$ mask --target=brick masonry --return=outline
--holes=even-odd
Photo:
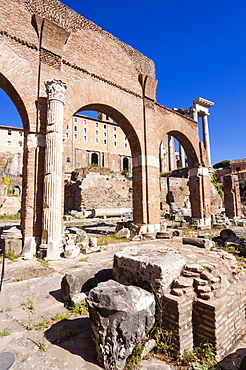
[[[179,140],[186,152],[190,169],[206,166],[206,158],[199,144],[197,123],[161,105],[156,102],[156,83],[154,62],[58,1],[54,0],[0,0],[0,86],[9,96],[16,106],[22,119],[24,131],[24,166],[23,171],[22,230],[24,237],[34,237],[38,243],[42,232],[44,149],[43,140],[36,139],[46,133],[47,115],[47,96],[44,83],[51,79],[59,79],[68,85],[64,110],[64,127],[71,122],[72,115],[80,109],[101,111],[117,122],[127,136],[132,151],[133,165],[133,197],[134,219],[137,224],[154,224],[160,222],[159,155],[159,144],[168,132]],[[192,206],[193,217],[201,219],[208,218],[209,210],[208,206],[210,193],[207,188],[206,176],[202,176],[204,181],[193,195],[194,199]],[[61,193],[61,203],[64,197]]]

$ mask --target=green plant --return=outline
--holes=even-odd
[[[191,363],[195,363],[196,365],[196,369],[202,370],[213,369],[219,369],[218,364],[215,358],[215,354],[213,346],[211,343],[204,343],[199,346],[201,347],[196,347],[192,350],[190,350],[184,351],[184,354],[181,361],[182,365],[190,365]]]
[[[19,213],[8,215],[0,215],[0,220],[19,220],[20,218],[20,213],[18,212]]]
[[[83,302],[84,303],[76,303],[74,306],[70,307],[69,306],[69,310],[71,314],[72,315],[83,315],[87,313],[88,313],[88,307],[87,303]]]
[[[8,328],[4,329],[1,333],[0,331],[0,337],[4,337],[10,335],[11,333],[9,329]]]
[[[13,253],[9,253],[5,255],[6,258],[12,261],[13,261],[19,258],[20,257],[22,257],[20,255],[16,255]]]
[[[141,343],[139,343],[134,349],[132,353],[127,360],[125,369],[128,370],[140,369],[139,368],[139,364],[141,361],[141,357],[143,349],[143,347]]]
[[[47,347],[47,341],[45,336],[44,333],[43,333],[41,342],[39,343],[38,347],[39,351],[44,352],[46,351]]]
[[[210,176],[211,180],[212,185],[213,184],[221,198],[223,198],[224,194],[224,186],[222,185],[218,185],[217,182],[217,176],[216,172],[211,172]]]
[[[45,267],[49,267],[49,265],[48,261],[47,261],[43,259],[39,258],[38,261],[41,265]]]

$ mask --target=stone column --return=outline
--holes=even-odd
[[[67,88],[65,83],[59,80],[54,79],[46,82],[46,87],[48,98],[47,130],[46,137],[45,162],[44,187],[43,221],[42,242],[47,245],[47,259],[57,259],[60,257],[60,253],[62,229],[62,194],[63,182],[62,163],[63,141],[63,117],[65,93]]]
[[[241,217],[242,213],[241,208],[241,202],[239,184],[237,175],[226,175],[228,176],[224,176],[224,196],[225,212],[227,217],[232,218],[237,217]]]
[[[169,171],[173,171],[175,169],[174,162],[174,154],[175,156],[174,149],[174,140],[172,136],[170,135],[168,135],[168,150],[169,166]]]
[[[211,166],[211,160],[210,143],[209,135],[208,122],[208,116],[209,115],[206,114],[202,115],[202,122],[203,136],[203,140],[204,146],[207,152],[208,164],[210,168]]]
[[[181,168],[184,168],[185,166],[185,154],[184,149],[179,143],[179,152],[180,162],[179,164]]]
[[[202,167],[190,169],[189,174],[189,181],[190,199],[192,211],[192,222],[198,224],[196,225],[202,226],[211,227],[211,210],[210,187],[210,177],[208,168]]]

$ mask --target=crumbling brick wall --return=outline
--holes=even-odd
[[[104,168],[90,168],[86,168],[72,172],[72,180],[65,185],[65,210],[66,214],[70,210],[84,211],[96,208],[132,208],[132,181],[119,174],[114,173],[108,169]]]

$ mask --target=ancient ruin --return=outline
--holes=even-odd
[[[0,86],[9,96],[17,108],[22,119],[24,136],[23,188],[21,214],[21,228],[25,245],[40,246],[51,252],[50,257],[55,258],[60,254],[62,227],[63,193],[62,186],[63,167],[62,148],[63,127],[69,123],[74,113],[83,110],[93,110],[102,112],[112,118],[122,129],[128,139],[132,151],[133,193],[133,208],[134,222],[138,225],[150,225],[151,230],[160,223],[159,154],[160,143],[167,134],[177,139],[184,149],[188,159],[190,196],[193,220],[202,225],[210,225],[210,212],[209,143],[206,118],[213,103],[201,98],[194,101],[191,118],[162,106],[156,102],[156,88],[155,67],[152,61],[58,1],[12,1],[7,4],[1,1],[1,29]],[[199,142],[197,120],[198,115],[204,116],[204,143]],[[98,43],[105,45],[100,58],[90,56]],[[55,184],[55,194],[52,184]]]

